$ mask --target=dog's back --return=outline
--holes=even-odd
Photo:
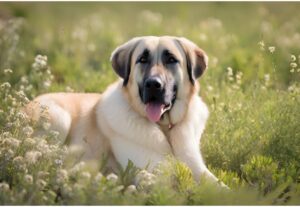
[[[62,143],[68,143],[70,146],[75,145],[83,148],[84,152],[83,159],[89,159],[101,157],[102,154],[106,152],[108,147],[103,135],[97,126],[97,120],[95,110],[97,104],[101,98],[101,94],[91,93],[50,93],[39,96],[29,103],[25,109],[25,112],[36,122],[40,122],[42,118],[47,118],[50,125],[50,129],[59,132],[59,138]],[[96,156],[94,152],[98,152]]]

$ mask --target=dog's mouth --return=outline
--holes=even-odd
[[[142,101],[145,105],[145,107],[146,117],[152,122],[156,122],[160,121],[165,113],[171,110],[176,100],[177,94],[177,85],[174,84],[171,90],[167,90],[164,88],[160,91],[147,91],[146,88],[141,85],[139,87],[139,94]]]
[[[167,104],[155,103],[147,103],[146,106],[146,111],[147,117],[150,121],[154,122],[158,122],[160,120],[164,113],[171,109],[172,105],[171,103]]]

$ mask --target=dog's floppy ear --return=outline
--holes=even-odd
[[[187,39],[182,37],[180,38],[176,38],[177,41],[180,45],[184,51],[186,56],[187,68],[190,81],[194,84],[195,80],[201,76],[204,72],[206,69],[208,65],[208,57],[205,52],[201,49],[194,43]]]
[[[141,38],[134,38],[130,40],[122,45],[118,47],[112,52],[111,56],[111,60],[112,66],[115,71],[120,77],[124,79],[123,85],[125,86],[127,84],[129,77],[131,66],[131,57],[134,50],[137,44]]]

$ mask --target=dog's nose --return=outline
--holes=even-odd
[[[147,78],[144,83],[143,99],[144,103],[153,102],[162,102],[164,97],[164,91],[163,84],[162,80],[158,77],[157,76],[153,76]]]
[[[148,78],[145,82],[145,87],[147,90],[156,91],[161,91],[163,87],[163,85],[161,79],[157,77],[152,77]]]

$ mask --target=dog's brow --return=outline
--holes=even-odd
[[[176,55],[173,53],[169,51],[171,50],[165,49],[162,54],[167,57],[172,57],[176,58]]]
[[[150,52],[147,48],[145,49],[144,50],[140,55],[141,56],[148,56]]]
[[[144,49],[142,53],[138,55],[137,60],[138,61],[142,58],[149,58],[150,51],[148,50],[150,49],[145,48],[147,49]]]
[[[168,56],[175,56],[167,49],[166,48],[163,52],[163,54],[167,55]]]

